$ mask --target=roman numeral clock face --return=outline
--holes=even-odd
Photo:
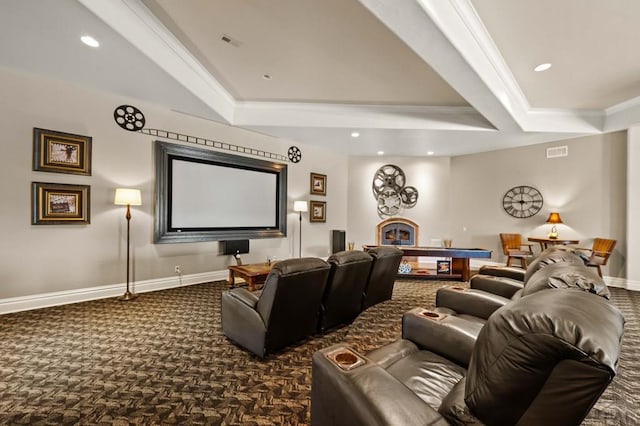
[[[512,188],[503,196],[503,209],[510,215],[517,218],[528,218],[534,215],[540,211],[543,205],[543,198],[540,192],[535,188],[523,185]]]

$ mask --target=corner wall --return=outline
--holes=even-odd
[[[602,273],[614,277],[625,277],[626,253],[626,132],[618,132],[610,134],[596,135],[543,144],[451,158],[451,220],[454,225],[452,233],[454,240],[465,246],[491,248],[494,252],[493,259],[503,259],[498,233],[521,233],[525,239],[529,236],[546,236],[551,226],[545,222],[550,212],[559,212],[564,223],[557,226],[560,237],[579,239],[581,247],[591,247],[594,236],[617,239],[616,249]],[[542,210],[531,218],[519,219],[511,217],[502,208],[502,196],[511,188],[520,185],[528,185],[537,188],[545,198]],[[546,159],[546,147],[567,146],[570,154],[566,157]]]
[[[123,207],[112,205],[115,187],[136,187],[142,190],[143,206],[132,208],[132,261],[133,281],[152,281],[168,277],[175,278],[174,265],[180,265],[185,276],[225,270],[232,261],[231,256],[218,256],[218,242],[167,244],[153,244],[154,171],[152,142],[158,138],[122,130],[113,120],[113,109],[122,104],[136,105],[145,115],[147,128],[163,129],[287,155],[288,146],[295,145],[301,148],[303,157],[300,163],[288,165],[287,238],[251,240],[251,253],[244,257],[245,263],[265,261],[269,256],[282,259],[298,255],[298,215],[292,212],[293,200],[309,199],[309,175],[311,171],[328,175],[328,196],[312,198],[327,201],[327,222],[310,224],[306,213],[303,220],[303,256],[328,256],[330,229],[346,229],[347,181],[347,156],[167,110],[156,105],[125,98],[42,77],[0,69],[0,126],[3,130],[2,143],[0,193],[3,199],[0,209],[0,299],[120,285],[124,293],[126,250],[126,224]],[[31,226],[30,186],[33,181],[60,183],[86,184],[91,186],[91,225]],[[92,176],[83,176],[32,171],[33,127],[85,135],[93,137]],[[220,209],[233,208],[221,202]]]

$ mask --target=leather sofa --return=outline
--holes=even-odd
[[[389,246],[389,247],[382,246],[370,249],[366,252],[373,257],[373,262],[364,295],[362,311],[378,303],[391,299],[394,285],[398,271],[398,268],[402,259],[404,252],[396,247]]]
[[[261,357],[312,335],[316,332],[321,304],[330,270],[330,265],[321,259],[315,258],[286,259],[274,265],[266,280],[262,291],[253,293],[243,288],[236,288],[222,293],[221,305],[222,309],[222,326],[224,335],[241,346]]]
[[[547,289],[538,291],[507,304],[494,312],[480,329],[476,339],[468,336],[465,328],[458,328],[448,315],[417,308],[403,315],[402,339],[366,354],[361,354],[342,343],[317,351],[313,356],[311,409],[311,424],[319,426],[344,425],[501,425],[579,425],[615,375],[624,327],[624,319],[618,309],[602,297],[582,291]]]
[[[609,293],[603,281],[581,263],[575,263],[569,251],[550,250],[529,266],[526,283],[509,298],[478,289],[446,288],[440,289],[438,307],[431,310],[416,308],[404,314],[402,321],[402,339],[364,355],[344,345],[335,345],[313,354],[311,425],[446,425],[502,425],[579,424],[614,377],[624,328],[624,317],[608,300]]]
[[[372,256],[362,251],[343,251],[334,254],[327,259],[331,267],[323,297],[318,328],[321,333],[338,326],[351,323],[360,313],[362,309],[363,297],[370,273],[373,260]]]

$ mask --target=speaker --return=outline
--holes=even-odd
[[[248,239],[244,240],[233,240],[219,241],[219,254],[228,255],[242,254],[249,253],[249,240]]]
[[[331,230],[331,253],[333,254],[345,250],[345,246],[346,232],[343,230]]]

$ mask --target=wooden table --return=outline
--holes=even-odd
[[[398,278],[444,279],[451,279],[463,281],[469,281],[470,277],[470,258],[491,258],[491,250],[476,248],[456,248],[428,247],[394,246],[404,251],[405,257],[426,257],[451,258],[450,274],[431,274],[424,270],[413,270],[409,273],[398,274]],[[378,246],[363,246],[367,249],[376,247]]]
[[[236,265],[228,266],[229,272],[229,285],[232,289],[235,285],[235,278],[238,277],[243,278],[247,283],[248,291],[254,291],[257,284],[263,283],[266,279],[272,267],[276,263],[256,263],[258,264]]]
[[[554,239],[546,237],[528,237],[528,241],[532,242],[536,242],[540,244],[541,251],[547,248],[551,245],[575,245],[579,244],[579,240],[573,239],[564,239],[556,238]]]

